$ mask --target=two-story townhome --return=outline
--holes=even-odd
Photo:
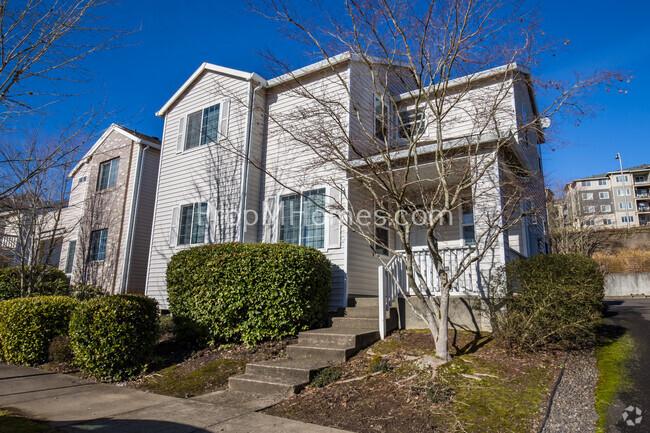
[[[70,278],[71,283],[90,284],[99,286],[111,293],[144,293],[151,232],[161,142],[157,139],[113,123],[95,143],[69,174],[71,185],[68,207],[62,211],[60,225],[65,229],[59,266]]]
[[[377,100],[375,84],[366,63],[353,55],[343,54],[266,81],[256,74],[204,63],[156,114],[164,119],[158,187],[156,197],[146,293],[167,307],[165,271],[172,254],[185,248],[211,242],[285,242],[313,247],[322,251],[332,261],[334,273],[330,307],[345,307],[349,296],[378,296],[378,268],[389,251],[370,245],[364,237],[331,213],[319,214],[319,208],[340,208],[349,213],[363,207],[372,211],[372,201],[345,167],[335,159],[346,154],[353,164],[364,165],[363,138],[371,128],[376,135],[382,127],[377,113],[397,109],[389,118],[401,118],[402,128],[423,128],[418,154],[426,155],[434,150],[437,130],[426,108],[413,116],[415,100],[407,69],[386,61],[383,84],[391,102]],[[503,179],[529,177],[527,201],[513,215],[526,215],[489,245],[490,253],[456,288],[455,294],[480,296],[489,282],[477,275],[484,271],[486,275],[513,258],[548,251],[545,215],[531,212],[544,207],[544,189],[538,145],[543,142],[541,127],[521,135],[520,126],[538,114],[528,72],[514,64],[486,71],[472,79],[472,97],[460,104],[441,130],[446,146],[461,146],[464,139],[479,140],[481,158],[496,162],[485,169],[484,177],[471,192],[473,206],[460,206],[442,229],[442,249],[453,252],[471,247],[479,235],[486,214],[500,213],[507,193]],[[492,91],[504,92],[499,112],[490,122],[498,124],[498,131],[482,135],[470,112],[480,105],[478,95],[485,97]],[[304,140],[324,140],[319,132],[336,130],[359,146],[349,146],[345,140],[326,151]],[[391,248],[399,249],[399,242],[392,230],[372,224],[369,230]],[[414,233],[415,247],[423,252],[421,260],[426,261],[424,232]],[[490,143],[505,136],[512,144],[508,150],[494,150]],[[435,178],[436,166],[422,164],[423,175]],[[337,124],[332,124],[327,110],[342,110]],[[466,87],[467,77],[450,82],[450,89]],[[453,254],[445,255],[451,267]],[[350,147],[338,152],[339,144]],[[395,152],[402,152],[396,140]],[[401,161],[399,153],[395,153],[395,161]],[[399,139],[399,127],[393,135]]]

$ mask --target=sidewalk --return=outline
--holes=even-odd
[[[266,415],[255,412],[276,403],[276,399],[235,392],[222,391],[190,399],[182,399],[158,395],[107,384],[101,384],[71,376],[54,373],[29,367],[0,364],[0,408],[7,409],[47,423],[63,431],[72,432],[129,432],[184,433],[188,432],[275,433],[335,433],[344,431]]]

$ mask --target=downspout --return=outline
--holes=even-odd
[[[257,91],[264,86],[260,83],[253,89],[253,85],[251,80],[251,91],[249,95],[249,109],[246,136],[246,142],[244,151],[246,155],[242,167],[242,185],[240,193],[240,213],[239,236],[239,242],[243,243],[245,239],[245,233],[247,224],[246,215],[248,194],[249,170],[251,155],[252,143],[255,102]]]
[[[150,146],[148,145],[144,147],[140,146],[138,158],[138,162],[136,176],[136,184],[134,190],[134,194],[132,198],[129,227],[125,253],[120,290],[120,294],[125,294],[129,277],[132,258],[133,239],[137,217],[137,213],[139,208],[137,205],[139,199],[141,186],[144,161],[146,155],[146,151]]]

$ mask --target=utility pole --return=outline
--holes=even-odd
[[[627,224],[627,228],[630,229],[630,221],[629,217],[628,204],[626,190],[626,186],[625,177],[623,174],[622,159],[619,152],[614,159],[618,159],[620,164],[620,168],[621,178],[623,182],[623,190],[624,202],[626,217]]]

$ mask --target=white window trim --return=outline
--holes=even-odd
[[[179,210],[176,219],[176,231],[174,235],[174,241],[173,248],[175,252],[197,246],[213,243],[212,236],[212,217],[213,219],[211,201],[203,198],[199,198],[198,201],[186,201],[175,204],[172,208],[172,220],[174,217],[174,209]],[[204,241],[201,243],[195,243],[179,244],[180,229],[182,214],[181,210],[185,206],[193,205],[199,203],[207,203],[206,216],[206,220],[204,236]],[[170,232],[174,227],[174,221],[170,226]]]
[[[223,109],[227,104],[228,108],[228,117],[227,122],[230,122],[230,98],[222,98],[204,106],[201,108],[193,110],[179,117],[178,123],[183,119],[183,126],[184,130],[182,133],[182,150],[176,152],[184,154],[199,149],[204,149],[227,139],[229,131],[229,125],[224,135],[221,127],[224,123],[224,118],[226,110]],[[203,119],[203,110],[219,104],[218,137],[218,139],[205,144],[196,146],[189,149],[186,148],[186,144],[188,123],[188,116],[201,111],[201,119]],[[201,123],[201,130],[203,125]]]
[[[75,251],[72,257],[72,262],[70,268],[70,272],[65,275],[70,276],[74,274],[75,264],[75,258],[77,254],[77,247],[78,243],[77,238],[73,238],[75,239],[70,239],[66,242],[68,243],[66,251],[64,266],[64,272],[67,267],[68,262],[67,262],[69,255],[69,250],[70,244],[71,242],[75,242]]]

